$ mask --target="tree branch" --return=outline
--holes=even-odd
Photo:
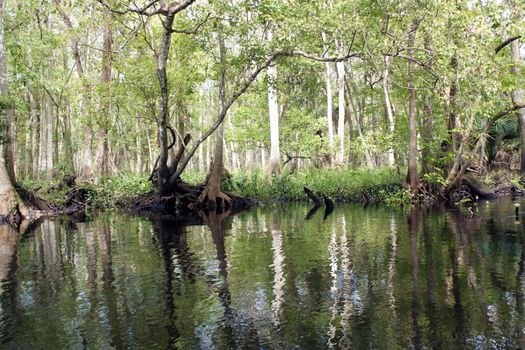
[[[180,4],[178,4],[173,6],[168,9],[168,14],[170,15],[174,15],[182,11],[188,7],[197,0],[187,0]]]
[[[161,0],[152,0],[142,7],[130,8],[123,10],[118,10],[113,8],[104,0],[96,0],[103,6],[113,13],[123,15],[130,13],[133,13],[141,15],[150,17],[155,15],[159,15],[172,16],[182,11],[188,7],[197,0],[187,0],[181,3],[177,3],[167,8],[150,9]]]
[[[147,16],[152,16],[156,14],[160,14],[162,10],[162,9],[155,10],[151,12],[147,11],[154,5],[160,1],[161,0],[153,0],[151,1],[143,7],[141,8],[129,8],[125,10],[118,10],[113,8],[104,0],[96,0],[111,12],[116,14],[120,14],[122,15],[130,13],[134,13]]]
[[[505,47],[514,41],[519,39],[522,37],[520,36],[514,36],[516,37],[512,37],[506,40],[496,47],[495,52],[497,54]]]
[[[209,12],[205,19],[198,24],[193,30],[187,30],[175,29],[171,29],[171,32],[174,33],[184,34],[191,35],[197,34],[198,30],[207,22],[211,14]]]
[[[403,55],[398,52],[394,53],[385,53],[384,56],[395,57],[404,59],[412,62],[428,70],[434,77],[439,78],[439,76],[433,70],[431,66],[425,63],[415,59],[409,56]]]
[[[326,57],[318,57],[299,51],[277,51],[271,55],[259,66],[254,70],[238,89],[226,102],[220,111],[216,120],[205,133],[204,132],[198,140],[197,139],[189,150],[185,158],[181,160],[179,167],[176,170],[170,177],[169,181],[170,185],[174,185],[186,167],[192,157],[201,143],[205,141],[219,126],[223,121],[228,111],[233,104],[250,86],[261,72],[272,64],[277,58],[286,57],[298,56],[321,62],[338,62],[347,60],[353,57],[358,57],[358,53],[349,53],[345,56],[332,58]]]
[[[344,56],[336,57],[332,57],[318,56],[314,56],[310,54],[302,52],[303,51],[292,51],[290,52],[283,52],[279,55],[282,56],[298,56],[306,58],[312,60],[320,62],[340,62],[349,60],[351,58],[356,57],[360,57],[358,53],[350,53],[350,52]]]
[[[492,117],[487,123],[483,129],[481,133],[481,135],[486,134],[488,134],[489,131],[496,122],[503,117],[510,113],[525,107],[525,105],[517,105],[502,111]],[[476,145],[473,152],[474,154],[478,153],[481,146],[480,138],[476,144]]]

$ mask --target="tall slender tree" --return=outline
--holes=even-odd
[[[280,175],[280,155],[279,132],[279,110],[278,106],[276,85],[277,81],[277,70],[276,63],[272,62],[267,68],[268,76],[268,101],[270,125],[270,161],[269,159],[270,173],[273,175]],[[271,42],[273,38],[273,33],[271,28],[269,27],[267,37],[268,41]]]

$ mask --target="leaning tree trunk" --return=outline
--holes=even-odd
[[[416,95],[414,85],[414,63],[409,60],[408,63],[408,77],[409,99],[409,141],[408,164],[408,180],[411,193],[416,195],[419,190],[419,185],[420,179],[419,179],[417,159],[417,131],[416,108]],[[411,26],[408,37],[408,49],[410,57],[412,57],[414,44],[415,44],[416,32],[418,25],[418,21],[414,20]]]
[[[0,156],[0,217],[9,219],[21,216],[23,217],[28,215],[28,210],[16,192],[9,174],[4,156]],[[5,6],[5,0],[0,0],[0,92],[3,98],[7,98],[9,94],[7,78],[7,65],[4,37],[4,25],[3,18]]]

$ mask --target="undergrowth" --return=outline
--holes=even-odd
[[[402,181],[394,169],[384,169],[372,170],[324,170],[314,169],[302,172],[291,173],[287,172],[278,177],[270,178],[263,172],[235,173],[224,182],[225,189],[231,192],[246,196],[259,198],[264,201],[300,201],[308,199],[303,188],[308,187],[317,194],[327,196],[337,201],[368,202],[382,202],[393,203],[399,201],[405,201],[406,194],[403,188]]]
[[[360,170],[325,170],[313,169],[308,171],[292,173],[285,172],[280,176],[272,178],[262,171],[244,172],[235,173],[224,179],[223,186],[225,190],[243,196],[261,199],[266,202],[289,201],[304,201],[309,200],[303,190],[305,186],[322,196],[327,196],[337,201],[367,202],[384,202],[390,204],[398,204],[410,201],[410,195],[403,189],[402,180],[394,169]],[[148,193],[151,189],[151,184],[144,175],[125,175],[103,178],[97,183],[82,183],[78,185],[87,190],[86,209],[94,211],[107,210],[124,207],[130,204],[130,198]],[[49,182],[42,180],[23,180],[19,183],[24,188],[35,192],[46,200],[55,204],[64,205],[68,194],[69,188],[59,186],[60,181],[56,180]],[[192,184],[203,183],[206,174],[196,173],[186,173],[183,177],[184,181]]]
[[[120,208],[128,204],[131,197],[144,194],[151,190],[151,184],[145,176],[137,175],[126,175],[122,176],[114,176],[100,179],[97,184],[89,182],[78,184],[87,191],[86,209],[96,211]],[[61,205],[65,205],[68,193],[72,189],[65,187],[60,187],[60,180],[49,181],[41,180],[26,180],[19,181],[19,185],[28,190],[34,191],[40,196],[49,202]]]

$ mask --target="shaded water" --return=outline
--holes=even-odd
[[[409,212],[381,207],[340,206],[324,221],[321,210],[306,222],[307,206],[256,209],[231,218],[209,217],[205,226],[182,227],[173,221],[144,219],[124,216],[101,217],[90,222],[47,221],[18,240],[6,227],[0,229],[0,347],[10,349],[133,349],[324,348],[525,348],[525,226],[514,218],[513,202],[506,200],[481,204],[476,217],[470,217],[468,212],[415,210]]]

